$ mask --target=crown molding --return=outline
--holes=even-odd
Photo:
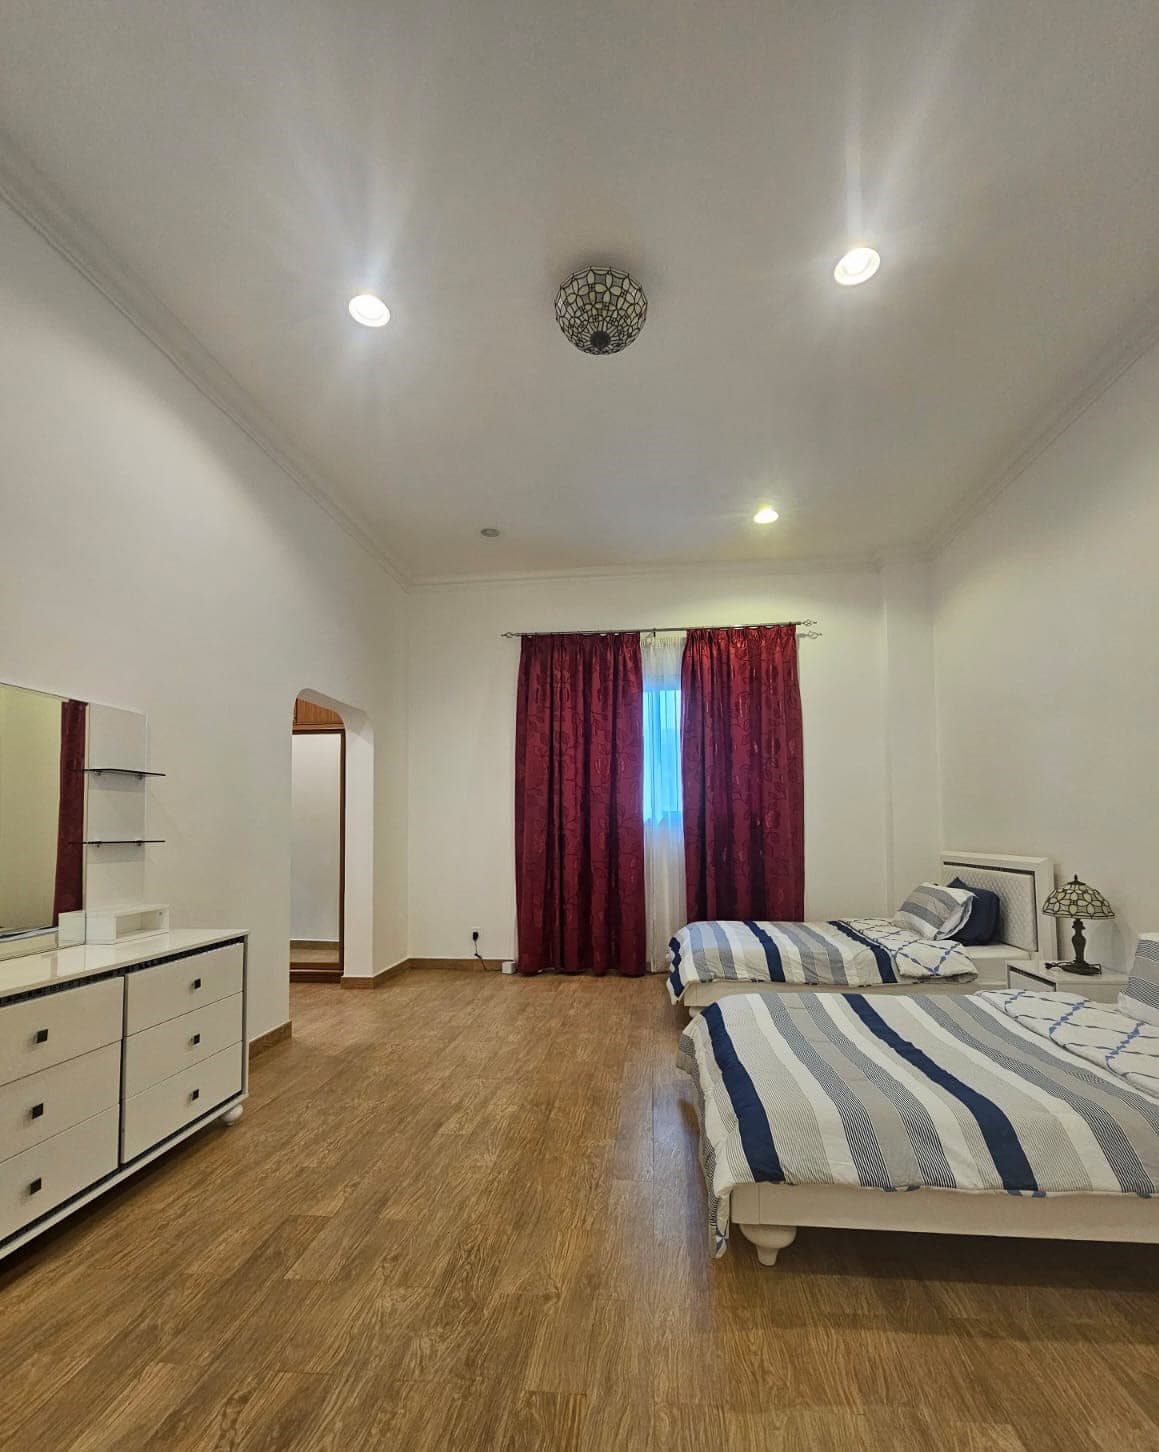
[[[929,563],[933,557],[933,553],[924,540],[912,543],[901,545],[877,552],[873,557],[876,568],[880,571],[890,566],[896,565],[900,566]]]
[[[754,561],[713,562],[708,559],[638,565],[587,566],[553,570],[497,572],[484,574],[416,577],[409,582],[409,591],[415,593],[469,587],[511,585],[557,581],[563,582],[610,578],[617,579],[671,577],[687,582],[689,578],[709,575],[783,577],[864,571],[876,574],[880,562],[868,555],[841,555]]]
[[[1053,402],[1024,438],[1024,442],[1004,458],[997,468],[955,503],[938,530],[930,537],[923,552],[931,558],[941,554],[979,511],[993,502],[1019,479],[1112,385],[1159,342],[1159,292],[1155,292],[1137,313],[1129,326],[1107,345]]]
[[[170,361],[199,392],[229,418],[300,489],[405,590],[411,585],[409,576],[375,536],[370,527],[338,500],[315,466],[279,436],[278,428],[236,379],[154,293],[65,202],[61,195],[6,135],[0,134],[0,197]]]

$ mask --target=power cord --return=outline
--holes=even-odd
[[[484,968],[485,973],[501,973],[501,968],[497,963],[493,969],[485,957],[479,951],[479,928],[471,928],[471,939],[473,946],[473,953]]]

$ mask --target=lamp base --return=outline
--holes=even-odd
[[[1069,973],[1084,976],[1093,976],[1101,974],[1101,965],[1084,961],[1071,960],[1064,962],[1048,962],[1045,966],[1051,969],[1057,969]]]

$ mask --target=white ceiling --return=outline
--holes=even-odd
[[[862,556],[925,541],[1040,428],[1052,405],[1151,304],[1159,260],[1159,4],[1121,0],[825,0],[707,4],[702,0],[400,0],[4,0],[0,125],[78,214],[237,379],[349,510],[413,578],[683,562]],[[556,284],[589,259],[622,264],[642,280],[651,306],[641,340],[617,357],[588,358],[564,342],[551,311]],[[837,288],[831,268],[850,241],[870,240],[884,256],[879,276],[861,289]],[[386,330],[362,330],[346,316],[349,295],[378,289],[394,313]],[[765,501],[781,509],[781,523],[762,531],[749,521]]]

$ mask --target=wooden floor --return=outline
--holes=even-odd
[[[342,976],[341,946],[338,942],[320,943],[310,943],[291,941],[289,957],[291,981],[315,981],[336,983]]]
[[[1002,1452],[1159,1448],[1159,1249],[803,1230],[776,1270],[763,1270],[739,1237],[721,1262],[710,1258],[689,1093],[673,1062],[678,1020],[657,980],[513,979],[487,973],[409,972],[376,993],[343,994],[321,984],[293,988],[294,1038],[258,1059],[247,1114],[235,1129],[214,1128],[0,1270],[0,1447],[28,1452],[158,1449],[405,1449],[623,1449],[627,1452],[865,1449],[998,1449]]]

